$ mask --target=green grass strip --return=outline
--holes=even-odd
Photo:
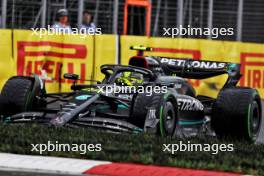
[[[8,152],[12,153],[38,155],[38,152],[31,152],[31,144],[35,144],[40,143],[47,144],[47,141],[57,141],[62,144],[66,143],[87,144],[102,144],[102,152],[89,152],[83,155],[77,152],[47,152],[42,155],[65,157],[69,157],[87,159],[104,160],[118,162],[127,162],[158,165],[189,168],[202,169],[217,170],[237,172],[241,172],[244,174],[260,175],[264,173],[264,145],[255,145],[246,143],[242,141],[219,141],[214,138],[205,137],[189,139],[175,139],[158,137],[158,136],[143,134],[133,134],[129,135],[125,134],[110,134],[105,132],[88,129],[78,128],[80,129],[60,128],[56,128],[38,125],[0,125],[0,152]],[[212,144],[233,143],[235,148],[234,152],[221,152],[216,155],[206,152],[179,152],[173,155],[168,152],[163,152],[163,144],[178,144],[180,140],[182,140],[186,144],[188,140],[192,143],[207,143]]]

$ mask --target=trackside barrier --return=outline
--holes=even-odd
[[[155,37],[106,35],[86,36],[87,37],[72,35],[49,35],[41,36],[33,35],[33,32],[28,30],[0,30],[0,50],[1,54],[0,67],[0,89],[9,77],[13,75],[28,75],[34,73],[41,74],[49,79],[47,82],[47,92],[68,91],[70,86],[71,82],[63,79],[63,74],[67,72],[80,74],[81,84],[86,80],[94,79],[101,80],[103,76],[100,72],[100,66],[103,64],[115,64],[113,63],[127,64],[130,57],[137,53],[128,48],[132,45],[141,45],[153,47],[153,51],[144,52],[144,55],[150,55],[168,57],[202,59],[209,60],[233,62],[242,64],[241,71],[243,76],[239,84],[242,86],[251,87],[258,89],[262,97],[264,97],[264,52],[262,44],[245,43],[239,42],[216,41],[200,39],[159,38]],[[201,81],[189,80],[196,88],[198,94],[215,96],[226,80],[226,76],[218,76],[218,77],[207,79]]]

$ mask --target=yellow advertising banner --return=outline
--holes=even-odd
[[[121,36],[121,50],[122,64],[127,64],[130,57],[137,54],[137,51],[132,51],[128,48],[133,45],[141,45],[151,47],[154,49],[151,51],[144,52],[144,55],[160,56],[165,57],[180,58],[205,59],[203,60],[221,61],[228,62],[241,63],[241,72],[243,76],[239,84],[246,87],[252,87],[258,89],[263,99],[264,96],[264,45],[258,44],[235,42],[228,42],[197,39],[184,39],[176,38],[178,39],[164,38],[154,38],[127,36]],[[215,77],[209,79],[201,80],[190,80],[196,89],[198,94],[216,97],[218,92],[221,88],[225,82],[227,77],[225,74],[221,76]]]
[[[80,82],[82,83],[86,82],[83,80],[88,80],[92,79],[94,50],[93,36],[81,37],[77,35],[47,35],[49,34],[43,36],[37,35],[31,31],[17,30],[13,30],[14,39],[13,43],[14,47],[14,54],[16,66],[16,71],[17,75],[31,75],[32,73],[40,75],[46,78],[46,87],[48,92],[69,91],[73,80],[65,80],[63,77],[64,73],[74,73],[80,75]]]
[[[14,75],[16,75],[15,68],[15,62],[12,55],[12,36],[12,31],[10,30],[0,30],[0,51],[1,55],[0,62],[0,89],[1,89],[8,78]]]
[[[101,81],[104,77],[100,70],[101,65],[108,64],[117,64],[118,62],[118,37],[115,35],[98,35],[96,36],[95,37],[95,50],[94,69],[94,75],[93,79]]]

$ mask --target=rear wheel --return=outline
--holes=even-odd
[[[220,137],[224,137],[229,136],[233,138],[241,139],[245,139],[251,142],[255,142],[258,136],[261,127],[262,115],[261,100],[257,90],[249,88],[228,88],[222,90],[219,94],[213,107],[213,112],[211,121],[212,127],[215,131],[216,135]]]

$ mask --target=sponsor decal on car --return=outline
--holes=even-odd
[[[79,100],[86,100],[92,96],[90,95],[81,95],[79,96],[78,96],[74,99]]]
[[[188,111],[203,111],[204,107],[200,102],[194,99],[186,98],[178,98],[177,101],[179,110]]]
[[[204,61],[192,60],[191,61],[187,59],[177,59],[161,58],[161,63],[165,63],[169,65],[180,67],[184,67],[186,65],[188,67],[204,69],[222,69],[226,67],[226,63],[208,61]],[[187,63],[188,62],[190,63]]]

